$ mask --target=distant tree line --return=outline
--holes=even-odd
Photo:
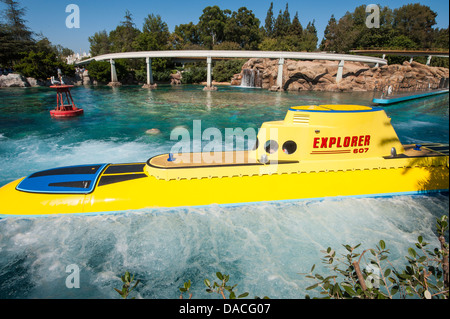
[[[179,50],[195,49],[222,50],[266,50],[311,51],[316,50],[318,39],[314,21],[308,23],[307,27],[303,28],[299,20],[298,11],[291,21],[287,3],[284,11],[280,10],[276,19],[273,12],[273,2],[271,4],[263,27],[253,12],[245,7],[241,7],[237,11],[223,10],[217,6],[209,6],[205,8],[200,16],[197,25],[192,22],[175,26],[174,32],[169,32],[167,24],[163,21],[160,15],[149,14],[145,19],[142,29],[137,28],[133,21],[131,13],[127,10],[124,19],[114,30],[109,33],[105,30],[97,32],[89,38],[90,46],[90,51],[93,56],[114,52],[120,52],[150,50],[168,50],[172,49]]]
[[[273,12],[273,2],[271,4],[263,27],[253,12],[245,7],[241,7],[237,11],[223,10],[218,6],[207,6],[203,11],[196,24],[192,22],[175,26],[174,32],[170,32],[167,25],[159,15],[149,14],[144,20],[142,29],[137,28],[132,18],[132,14],[127,10],[123,21],[113,30],[109,33],[105,30],[99,31],[89,38],[91,56],[115,52],[166,50],[260,50],[283,51],[316,51],[318,39],[314,21],[309,22],[306,28],[302,27],[297,12],[291,21],[287,3],[284,11],[281,10],[276,18]],[[232,75],[239,72],[245,60],[227,61],[216,62],[213,71],[213,78],[218,81],[229,81]],[[153,75],[161,80],[167,80],[170,74],[165,67],[177,68],[169,60],[165,59],[153,59],[152,63]],[[206,74],[197,62],[196,66],[190,65],[188,71],[182,74],[186,82],[197,81],[202,78],[206,79]],[[144,80],[145,74],[145,65],[143,61],[119,62],[127,65],[129,71],[135,75],[138,80]],[[93,66],[96,71],[89,73],[99,80],[107,81],[109,64],[105,62],[95,62]],[[97,69],[102,71],[97,74]]]
[[[419,4],[408,4],[393,10],[386,6],[380,8],[380,28],[367,28],[366,23],[366,5],[359,6],[352,12],[348,12],[338,20],[332,15],[325,30],[323,40],[319,43],[314,20],[308,22],[307,27],[302,26],[297,11],[292,19],[287,2],[284,9],[275,14],[272,1],[262,24],[250,9],[241,6],[237,11],[223,10],[218,5],[205,7],[197,23],[191,22],[175,26],[174,32],[169,32],[167,25],[159,15],[149,14],[145,19],[142,29],[136,28],[129,10],[125,15],[125,19],[112,32],[99,31],[89,38],[91,53],[94,56],[107,53],[148,50],[199,50],[203,49],[214,50],[254,50],[277,51],[313,51],[317,50],[341,53],[348,53],[353,49],[375,48],[412,50],[429,49],[449,50],[449,29],[435,28],[437,14],[427,6]],[[232,70],[224,66],[223,62],[216,62],[217,68],[213,70],[213,77],[222,79],[235,71],[239,71],[239,62],[228,63]],[[154,69],[156,75],[165,72],[160,78],[168,77],[170,73],[163,71],[163,67],[172,66],[169,60],[155,59],[157,62]],[[134,62],[138,70],[134,73],[141,77],[145,75],[143,62]],[[433,58],[433,64],[448,67],[448,59]],[[388,56],[389,63],[400,63],[409,58]],[[191,79],[201,78],[202,74],[192,75],[185,74]],[[108,66],[105,62],[103,69],[107,70]],[[190,68],[199,72],[201,68]]]
[[[41,34],[34,34],[26,25],[27,20],[23,19],[26,9],[21,7],[17,0],[0,0],[0,4],[3,4],[2,14],[4,21],[0,21],[0,67],[5,68],[11,68],[25,76],[34,78],[44,80],[53,75],[57,75],[58,67],[66,75],[74,75],[74,66],[66,64],[63,57],[73,54],[72,50],[63,47],[59,45],[52,45],[50,41]]]
[[[365,5],[359,6],[352,12],[348,12],[338,20],[332,15],[326,27],[323,39],[319,46],[320,50],[329,51],[333,51],[339,53],[347,53],[353,49],[372,49],[376,48],[385,49],[418,50],[449,50],[449,28],[435,28],[437,13],[432,10],[428,6],[416,3],[412,4],[408,4],[393,10],[386,6],[380,8],[380,28],[368,28],[365,23],[367,14]],[[442,65],[448,67],[448,59],[433,58],[433,60]],[[408,58],[404,57],[389,57],[391,63],[395,62],[398,63]]]

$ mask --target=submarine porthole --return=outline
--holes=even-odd
[[[293,154],[297,149],[297,144],[293,141],[289,140],[284,143],[282,147],[283,152],[287,154]]]
[[[265,144],[265,151],[270,154],[271,154],[275,153],[278,149],[278,147],[279,147],[277,142],[273,140],[268,140]]]

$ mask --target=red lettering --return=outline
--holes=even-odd
[[[360,137],[359,135],[359,139],[358,146],[363,146],[363,142],[364,136],[361,135]]]
[[[334,137],[330,137],[329,147],[331,148],[335,143],[336,145],[336,138]]]
[[[346,147],[348,147],[350,144],[350,137],[348,136],[344,138],[344,142],[343,146]]]
[[[334,137],[324,137],[320,138],[318,137],[314,138],[313,143],[313,148],[331,148],[334,146],[337,148],[347,147],[351,147],[366,146],[370,145],[370,141],[371,135],[359,135],[361,136],[356,136]]]
[[[320,140],[320,138],[316,137],[318,138],[314,138],[314,141],[313,148],[318,148],[319,147],[318,144]]]

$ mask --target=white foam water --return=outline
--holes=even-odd
[[[120,276],[129,271],[142,281],[133,296],[140,298],[179,298],[179,289],[185,281],[191,280],[194,298],[218,298],[205,292],[204,278],[214,279],[217,271],[230,275],[230,284],[237,284],[237,293],[249,292],[251,296],[268,296],[272,298],[303,298],[308,291],[304,289],[313,283],[299,273],[307,273],[315,263],[317,273],[330,274],[320,263],[321,251],[330,246],[340,253],[345,253],[343,244],[355,245],[361,243],[362,249],[373,248],[383,238],[391,252],[389,261],[398,266],[406,264],[404,256],[420,234],[437,248],[438,242],[433,232],[435,219],[448,211],[448,197],[444,195],[429,196],[403,196],[384,198],[353,198],[285,203],[264,203],[231,207],[209,206],[201,208],[188,208],[143,210],[91,216],[76,215],[34,218],[13,218],[0,220],[0,298],[119,298],[113,288],[121,288]],[[66,280],[71,273],[66,273],[66,266],[76,264],[80,271],[80,288],[67,288]]]

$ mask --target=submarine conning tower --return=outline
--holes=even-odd
[[[335,160],[359,159],[390,156],[393,152],[398,155],[404,153],[404,149],[394,129],[391,124],[391,120],[382,108],[357,105],[311,105],[307,106],[296,106],[289,109],[284,120],[267,122],[263,123],[257,137],[256,158],[260,161],[269,161],[273,160],[282,161],[324,160],[337,159]]]

